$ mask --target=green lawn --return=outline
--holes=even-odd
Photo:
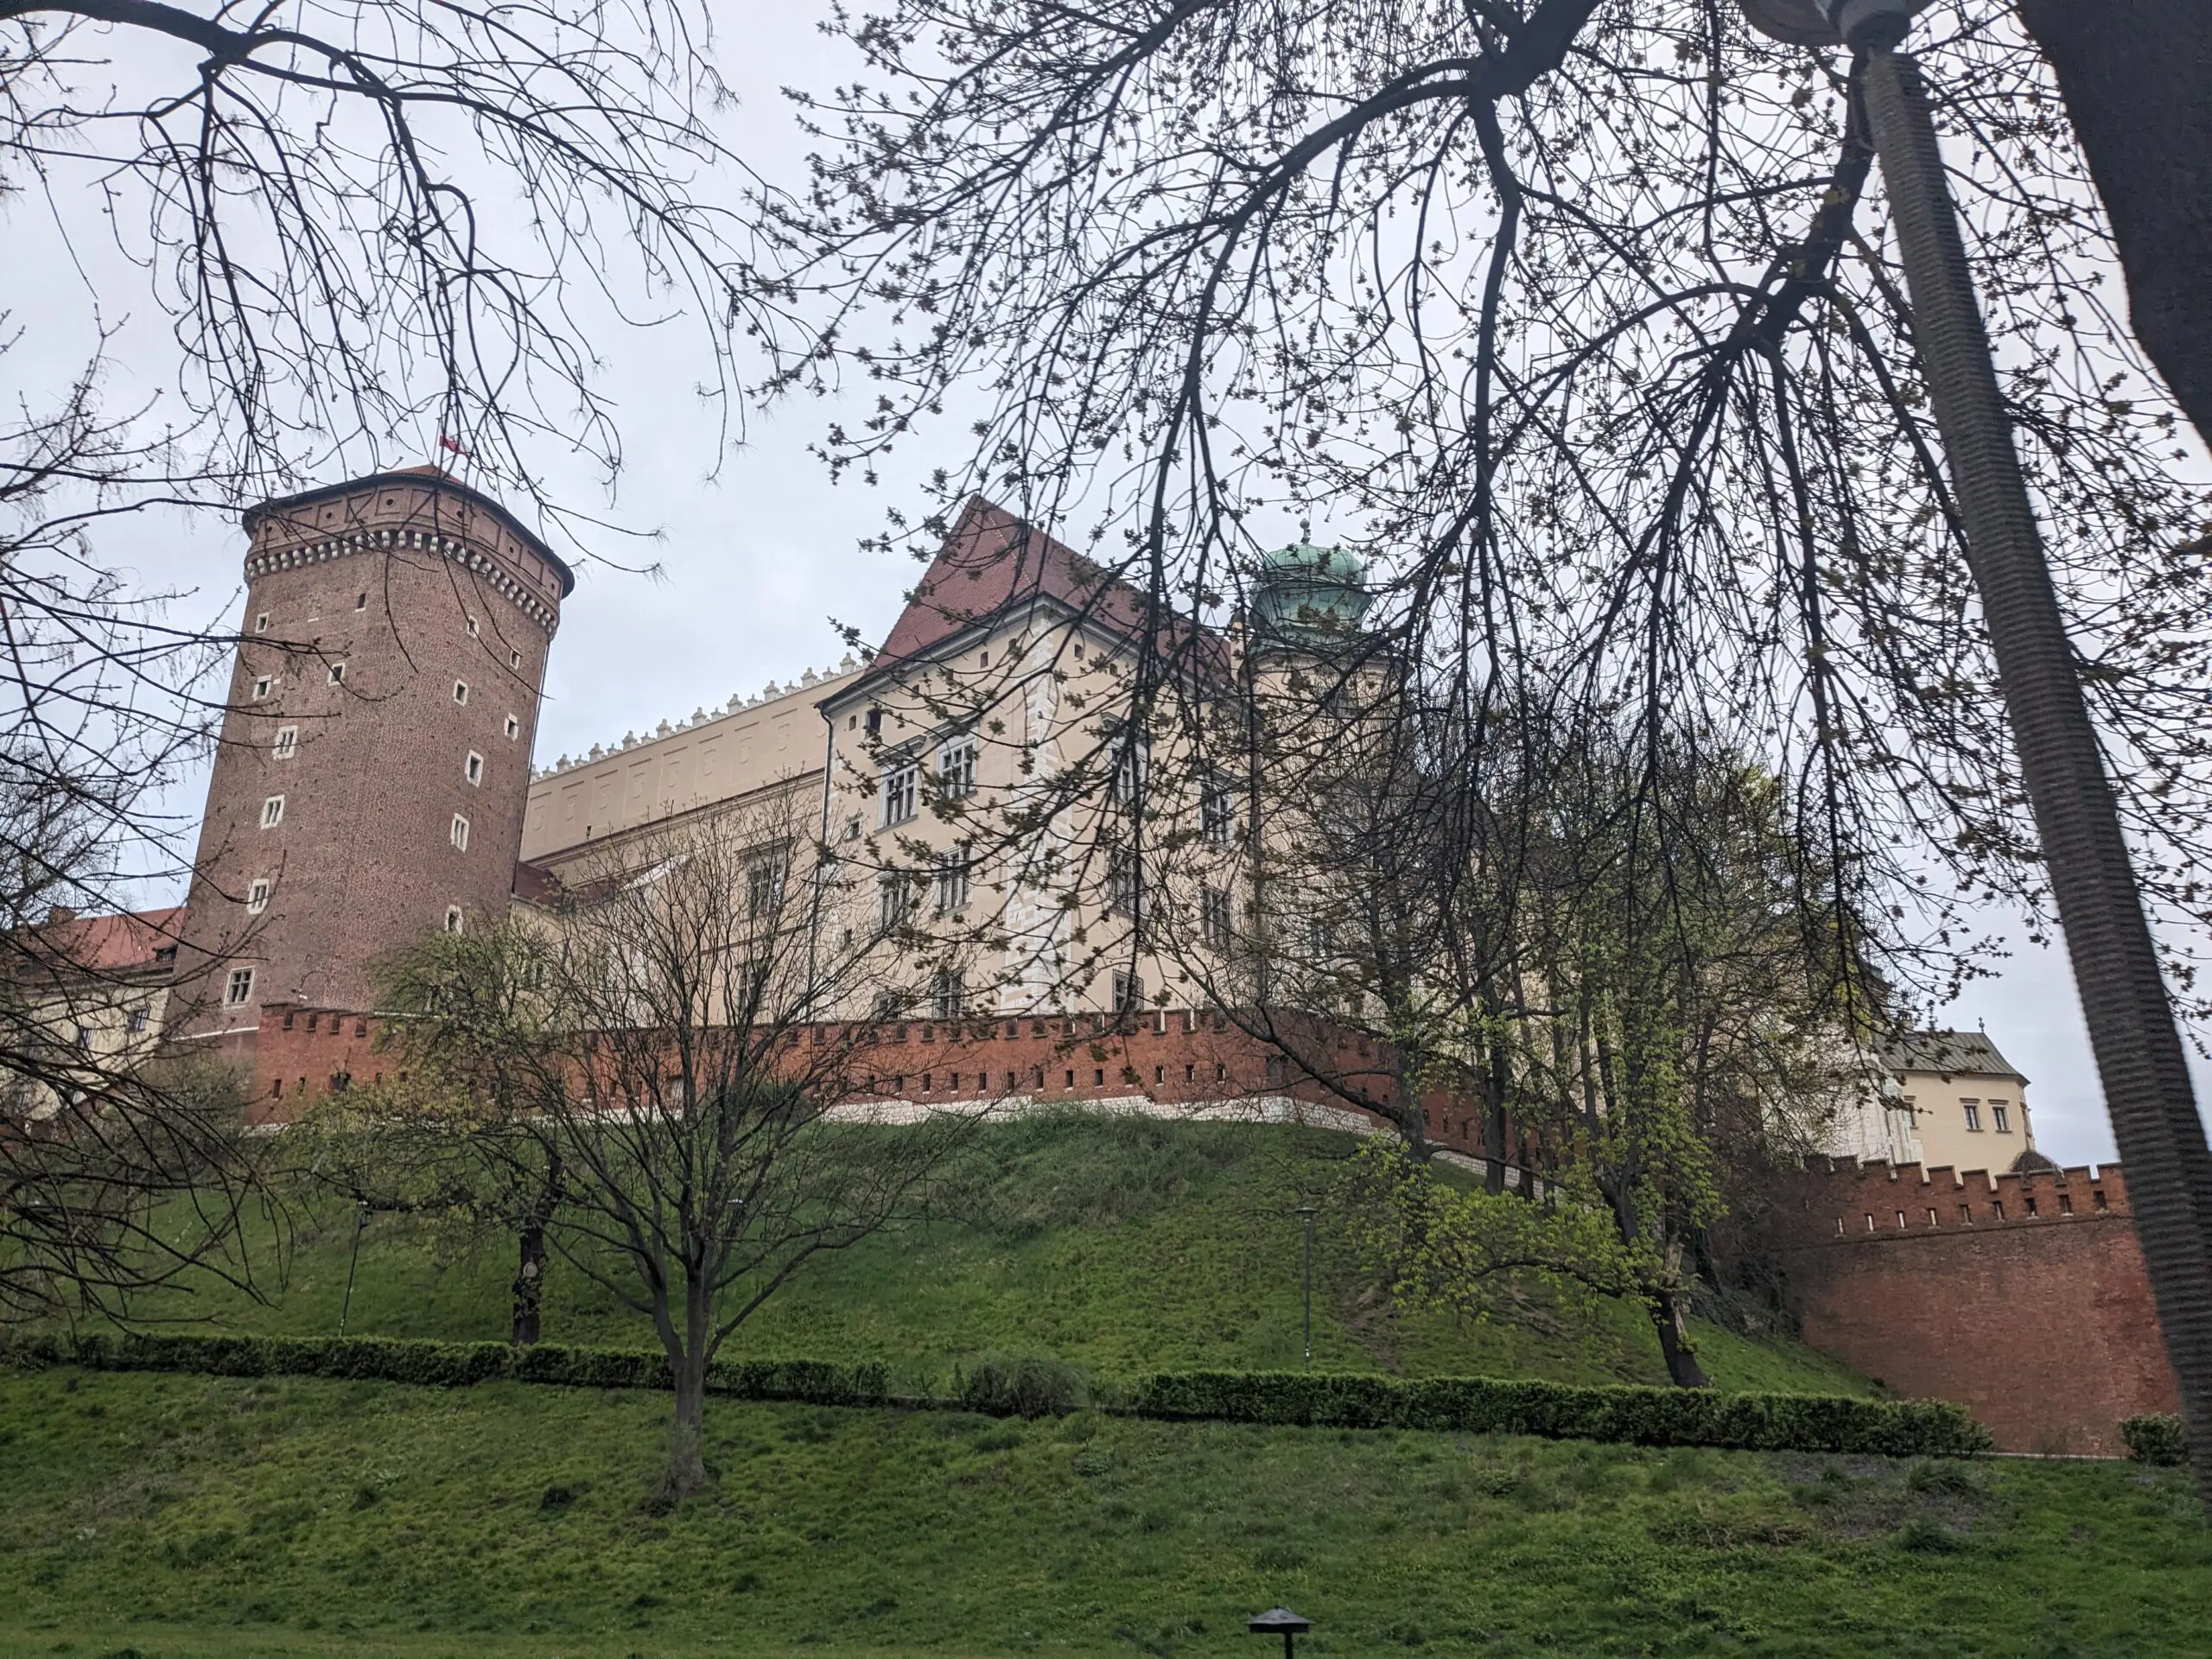
[[[2202,1655],[2212,1624],[2212,1549],[2185,1478],[2115,1465],[1998,1462],[1955,1465],[1623,1448],[1500,1438],[1173,1425],[1081,1415],[1042,1422],[713,1402],[708,1418],[716,1489],[670,1517],[640,1510],[661,1450],[664,1404],[656,1397],[499,1384],[449,1392],[385,1385],[61,1372],[0,1376],[0,1653],[164,1658],[289,1653],[533,1656],[1217,1655],[1265,1659],[1241,1621],[1279,1601],[1316,1620],[1312,1655]]]
[[[1347,1138],[1313,1131],[1084,1116],[1031,1119],[983,1129],[945,1216],[886,1233],[847,1253],[819,1259],[738,1336],[733,1354],[887,1361],[901,1377],[928,1383],[985,1351],[1036,1353],[1072,1360],[1106,1377],[1160,1367],[1294,1368],[1301,1359],[1300,1234],[1295,1207],[1323,1187]],[[1617,1304],[1570,1317],[1535,1296],[1515,1319],[1468,1323],[1395,1310],[1345,1258],[1325,1209],[1317,1241],[1314,1364],[1328,1370],[1539,1376],[1571,1382],[1665,1382],[1656,1340],[1639,1311]],[[404,1217],[378,1216],[366,1226],[347,1328],[354,1333],[505,1339],[512,1263],[506,1243],[456,1254]],[[257,1254],[267,1306],[218,1290],[150,1305],[149,1312],[235,1331],[318,1334],[337,1332],[353,1231],[351,1211],[303,1209],[281,1272],[266,1248]],[[1720,1387],[1859,1393],[1870,1383],[1791,1340],[1755,1339],[1705,1325],[1703,1357]],[[546,1339],[645,1347],[653,1340],[646,1325],[557,1261],[548,1281]]]

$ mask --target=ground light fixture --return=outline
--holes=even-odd
[[[1318,1213],[1317,1205],[1301,1205],[1296,1212],[1303,1218],[1303,1296],[1304,1303],[1303,1368],[1310,1372],[1313,1350],[1313,1264],[1315,1219]]]
[[[1816,48],[1848,45],[1884,181],[1913,311],[1912,337],[1952,480],[1958,515],[2024,785],[2131,1197],[2165,1348],[2177,1376],[2201,1492],[2212,1499],[2212,1157],[2098,737],[2089,717],[2066,626],[2000,389],[1921,72],[1903,44],[1923,0],[1738,0],[1751,26],[1785,42]]]
[[[1294,1648],[1295,1635],[1311,1630],[1311,1622],[1284,1607],[1278,1606],[1249,1619],[1249,1630],[1255,1635],[1281,1635],[1285,1659],[1294,1659]]]

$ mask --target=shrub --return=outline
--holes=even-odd
[[[2164,1414],[2145,1414],[2126,1418],[2120,1427],[2131,1459],[2152,1465],[2180,1465],[2190,1461],[2184,1422],[2179,1416]]]
[[[500,1343],[459,1343],[376,1338],[310,1338],[228,1336],[94,1336],[68,1338],[49,1336],[16,1338],[0,1349],[0,1358],[28,1365],[77,1364],[97,1370],[193,1372],[232,1376],[303,1376],[343,1380],[373,1380],[425,1386],[461,1387],[497,1379],[582,1388],[659,1390],[672,1385],[669,1362],[658,1352],[542,1344],[521,1349]],[[720,1361],[709,1371],[709,1391],[739,1398],[854,1405],[881,1404],[889,1398],[887,1370],[880,1364],[836,1365],[811,1361]]]
[[[958,1403],[969,1410],[997,1415],[1017,1415],[1028,1418],[1065,1415],[1082,1408],[1089,1398],[1084,1373],[1065,1362],[1035,1356],[985,1356],[957,1385]]]
[[[1617,1386],[1594,1387],[1481,1378],[1401,1380],[1381,1376],[1286,1373],[1161,1373],[1142,1380],[1133,1396],[1136,1414],[1255,1423],[1516,1433],[1626,1443],[1925,1457],[1963,1456],[1990,1449],[1988,1432],[1955,1403]]]

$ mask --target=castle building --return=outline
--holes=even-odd
[[[2036,1151],[2026,1094],[2027,1078],[2004,1058],[1986,1033],[1942,1030],[1911,1033],[1884,1047],[1883,1068],[1895,1081],[1895,1101],[1910,1117],[1914,1148],[1910,1157],[1896,1160],[1961,1169],[2015,1171],[2056,1166]]]
[[[565,563],[497,502],[432,467],[379,474],[260,505],[245,514],[247,593],[239,646],[179,939],[177,988],[167,1013],[171,1036],[238,1051],[252,1046],[266,1011],[292,1007],[368,1009],[378,957],[427,931],[505,910],[515,881],[545,659],[574,578]]]

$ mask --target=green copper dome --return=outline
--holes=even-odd
[[[1302,543],[1271,551],[1260,561],[1253,593],[1252,614],[1258,631],[1284,643],[1313,646],[1356,636],[1373,598],[1365,584],[1367,566],[1342,550]]]

